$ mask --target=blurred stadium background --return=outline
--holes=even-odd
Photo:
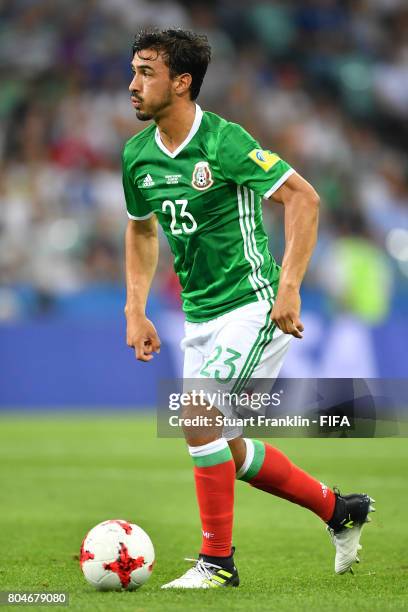
[[[408,237],[408,7],[405,0],[308,0],[262,1],[225,0],[200,2],[167,0],[3,0],[0,4],[0,373],[0,405],[4,408],[58,406],[153,406],[158,378],[179,375],[182,356],[178,346],[184,324],[168,246],[161,238],[161,258],[147,312],[160,331],[165,349],[148,367],[137,362],[125,343],[123,256],[123,235],[127,220],[120,178],[120,155],[125,140],[145,126],[136,120],[128,98],[130,50],[135,31],[147,25],[187,27],[207,34],[213,47],[213,58],[199,102],[201,106],[242,124],[266,147],[276,151],[315,185],[322,197],[320,238],[303,290],[304,341],[293,343],[283,375],[299,377],[402,377],[407,375]],[[280,261],[283,250],[282,209],[265,203],[264,214],[273,254]]]

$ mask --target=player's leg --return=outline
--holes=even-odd
[[[222,436],[222,427],[216,425],[216,417],[221,415],[220,411],[205,404],[192,403],[184,407],[182,417],[185,423],[191,423],[193,419],[206,419],[206,426],[202,428],[195,425],[183,425],[185,437],[194,466],[194,477],[202,530],[202,542],[200,552],[194,566],[179,578],[163,586],[162,588],[208,588],[220,586],[238,586],[239,582],[238,573],[234,564],[232,545],[234,490],[236,472],[235,465],[228,443]]]
[[[280,451],[269,444],[256,440],[238,438],[228,442],[238,466],[237,471],[237,478],[248,482],[255,487],[303,506],[313,511],[323,520],[327,522],[332,517],[335,504],[335,494],[326,486],[295,465]],[[253,362],[251,367],[245,371],[244,375],[246,379],[256,383],[256,379],[276,379],[282,366],[284,358],[289,347],[290,337],[275,329],[268,342],[258,353],[257,360]]]
[[[237,586],[239,582],[238,573],[234,565],[232,543],[234,491],[236,470],[231,451],[226,440],[222,436],[222,426],[216,424],[216,417],[222,415],[219,411],[192,397],[191,403],[183,408],[182,416],[184,424],[183,430],[193,464],[196,493],[199,508],[202,531],[202,543],[198,559],[194,560],[194,566],[178,578],[166,584],[161,588],[209,588],[223,586]],[[199,336],[200,326],[190,326],[190,343],[185,341],[186,364],[185,371],[185,385],[194,388],[194,378],[199,378],[199,370],[204,362],[202,352],[205,346],[205,338]],[[206,425],[202,427],[190,424],[195,419],[205,419]],[[203,326],[207,334],[211,335],[211,326]]]
[[[235,465],[226,438],[234,438],[241,433],[233,428],[229,431],[208,425],[203,429],[185,426],[184,432],[194,464],[194,473],[203,534],[202,546],[198,561],[195,566],[180,578],[164,586],[166,588],[208,588],[212,586],[238,585],[238,577],[234,564],[231,546],[235,473]],[[183,388],[185,392],[201,391],[205,393],[232,392],[236,373],[247,369],[267,342],[272,330],[272,323],[270,319],[271,304],[265,301],[246,305],[213,320],[202,324],[186,323],[186,335],[181,345],[185,352],[184,383]],[[206,406],[191,403],[183,412],[183,418],[205,417],[222,415],[232,417],[233,413],[228,403],[208,411]],[[215,567],[219,567],[223,573],[213,576]]]
[[[250,439],[238,438],[229,442],[234,458],[237,457],[237,464],[241,464],[237,472],[237,479],[248,482],[252,486],[271,494],[280,497],[309,509],[326,522],[332,518],[336,499],[333,491],[290,461],[286,455],[276,448],[266,442]]]
[[[183,410],[183,419],[206,418],[207,424],[202,428],[184,425],[184,433],[194,465],[194,475],[202,528],[202,544],[197,565],[180,578],[168,584],[166,588],[180,588],[237,585],[239,581],[233,558],[232,535],[234,488],[236,472],[235,465],[226,437],[235,437],[241,433],[234,428],[227,430],[223,427],[211,427],[208,422],[212,415],[215,424],[217,416],[235,416],[228,403],[208,411],[208,405],[196,405],[192,403]],[[267,302],[258,302],[244,306],[204,324],[186,324],[186,336],[181,346],[185,349],[184,391],[189,391],[193,399],[193,392],[203,392],[206,396],[220,392],[230,393],[235,383],[234,373],[242,370],[266,340],[273,326],[270,317],[271,305]],[[222,573],[214,576],[213,568],[219,566]]]
[[[366,494],[355,494],[348,496],[343,496],[328,487],[294,464],[279,450],[271,445],[258,440],[237,438],[228,441],[237,467],[237,478],[245,481],[254,487],[307,508],[326,522],[336,548],[335,573],[343,573],[351,568],[352,563],[358,561],[359,539],[362,526],[366,522],[368,513],[374,509],[371,504],[372,500]],[[277,377],[288,347],[288,337],[277,330],[265,350],[265,354],[259,361],[257,368],[253,368],[249,378],[269,378],[273,380]]]
[[[369,521],[368,514],[375,510],[373,506],[374,500],[365,494],[354,494],[343,496],[337,491],[333,491],[292,463],[282,452],[268,444],[257,440],[238,438],[228,442],[238,467],[237,478],[245,481],[254,487],[307,508],[315,513],[327,524],[329,533],[336,548],[335,572],[341,574],[351,569],[354,562],[359,562],[358,553],[361,547],[360,542],[361,529],[365,523]]]

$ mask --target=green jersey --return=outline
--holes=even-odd
[[[197,104],[195,119],[189,134],[185,140],[174,152],[170,152],[162,143],[158,129],[153,124],[126,142],[123,154],[123,183],[129,219],[144,220],[155,214],[165,233],[174,257],[174,266],[182,287],[183,310],[188,321],[199,322],[210,320],[236,308],[257,300],[273,300],[278,285],[280,269],[269,252],[267,236],[263,224],[261,201],[279,188],[294,171],[288,164],[269,151],[265,150],[240,126],[209,112],[203,112]]]

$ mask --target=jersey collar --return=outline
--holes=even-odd
[[[186,138],[179,146],[175,151],[171,152],[166,148],[161,139],[160,134],[158,127],[156,128],[155,135],[155,139],[158,146],[168,157],[174,158],[186,147],[195,135],[200,127],[203,115],[203,111],[197,103],[196,108],[195,118],[189,133]]]

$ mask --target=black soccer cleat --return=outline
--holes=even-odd
[[[183,589],[192,589],[194,588],[203,589],[223,587],[237,587],[239,584],[239,576],[233,560],[234,549],[234,547],[230,558],[223,558],[223,561],[227,561],[225,567],[212,561],[217,557],[211,557],[211,562],[201,555],[196,559],[187,558],[185,560],[194,562],[194,566],[188,570],[181,577],[161,586],[162,589],[176,588]]]
[[[368,514],[375,511],[374,504],[375,500],[365,494],[352,494],[344,496],[335,488],[336,502],[332,519],[327,524],[327,528],[336,549],[335,564],[335,571],[338,575],[349,571],[353,574],[352,563],[359,563],[358,551],[362,548],[359,542],[362,528],[364,524],[371,521]]]

